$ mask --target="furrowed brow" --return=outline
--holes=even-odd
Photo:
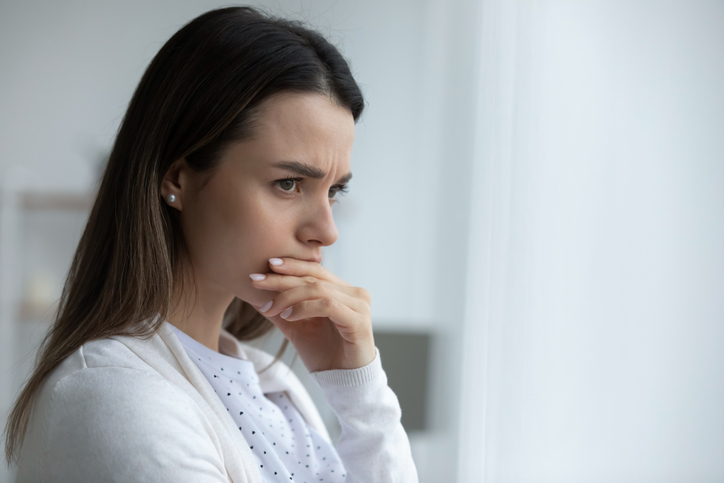
[[[287,170],[298,174],[304,176],[316,179],[325,178],[323,177],[327,174],[319,168],[295,161],[278,161],[280,162],[273,163],[272,166],[278,168]],[[338,180],[337,183],[347,183],[352,177],[352,173],[347,173]]]
[[[326,173],[318,168],[295,161],[281,161],[273,164],[273,166],[279,168],[283,169],[305,176],[313,178],[320,179],[324,177]]]
[[[348,182],[349,182],[352,177],[352,173],[347,173],[347,174],[341,177],[337,182],[337,184],[345,184]]]

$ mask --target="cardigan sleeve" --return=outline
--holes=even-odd
[[[418,483],[418,476],[411,452],[408,437],[401,423],[401,411],[398,399],[387,383],[387,378],[381,364],[379,350],[376,348],[376,358],[369,364],[361,368],[349,370],[334,370],[314,372],[312,376],[324,391],[326,400],[339,419],[342,432],[336,448],[345,467],[347,483],[369,482],[382,483],[390,482],[401,483]]]
[[[141,482],[173,481],[178,482],[228,482],[218,440],[213,435],[210,424],[198,406],[185,394],[160,376],[137,369],[118,367],[91,367],[74,372],[57,382],[52,391],[42,429],[41,481],[50,483],[74,481]]]

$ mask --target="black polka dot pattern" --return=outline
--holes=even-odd
[[[253,363],[215,352],[176,328],[176,333],[188,354],[212,386],[231,415],[257,461],[264,482],[292,481],[340,483],[346,480],[346,472],[334,447],[306,423],[285,392],[262,393],[258,375],[254,369]]]

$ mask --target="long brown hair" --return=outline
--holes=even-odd
[[[224,148],[253,135],[256,107],[269,96],[284,91],[316,92],[330,96],[334,101],[350,110],[356,122],[364,107],[363,97],[344,58],[323,36],[297,22],[273,17],[248,7],[233,7],[209,11],[188,23],[165,43],[144,73],[121,124],[90,215],[67,276],[53,324],[40,345],[33,373],[26,382],[6,423],[6,461],[10,464],[17,461],[35,397],[47,377],[63,360],[87,342],[115,335],[128,335],[148,339],[157,333],[171,308],[174,283],[184,284],[182,264],[187,254],[176,211],[163,202],[159,191],[163,177],[173,162],[184,157],[195,172],[213,174]],[[225,312],[224,327],[240,340],[251,340],[268,332],[275,326],[249,305],[236,297]],[[275,360],[283,353],[288,341],[284,342]]]

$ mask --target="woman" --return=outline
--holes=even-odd
[[[267,17],[250,8],[237,7],[210,11],[187,24],[162,47],[143,76],[122,123],[94,205],[66,281],[56,321],[41,347],[36,368],[17,401],[7,425],[6,458],[18,462],[18,481],[365,481],[418,481],[396,398],[388,386],[372,336],[369,293],[341,280],[321,266],[321,248],[337,241],[331,206],[350,178],[350,157],[355,124],[363,109],[363,97],[342,55],[319,34],[293,22]],[[338,417],[343,431],[335,449],[307,392],[281,361],[240,341],[254,339],[275,327],[292,343]]]

